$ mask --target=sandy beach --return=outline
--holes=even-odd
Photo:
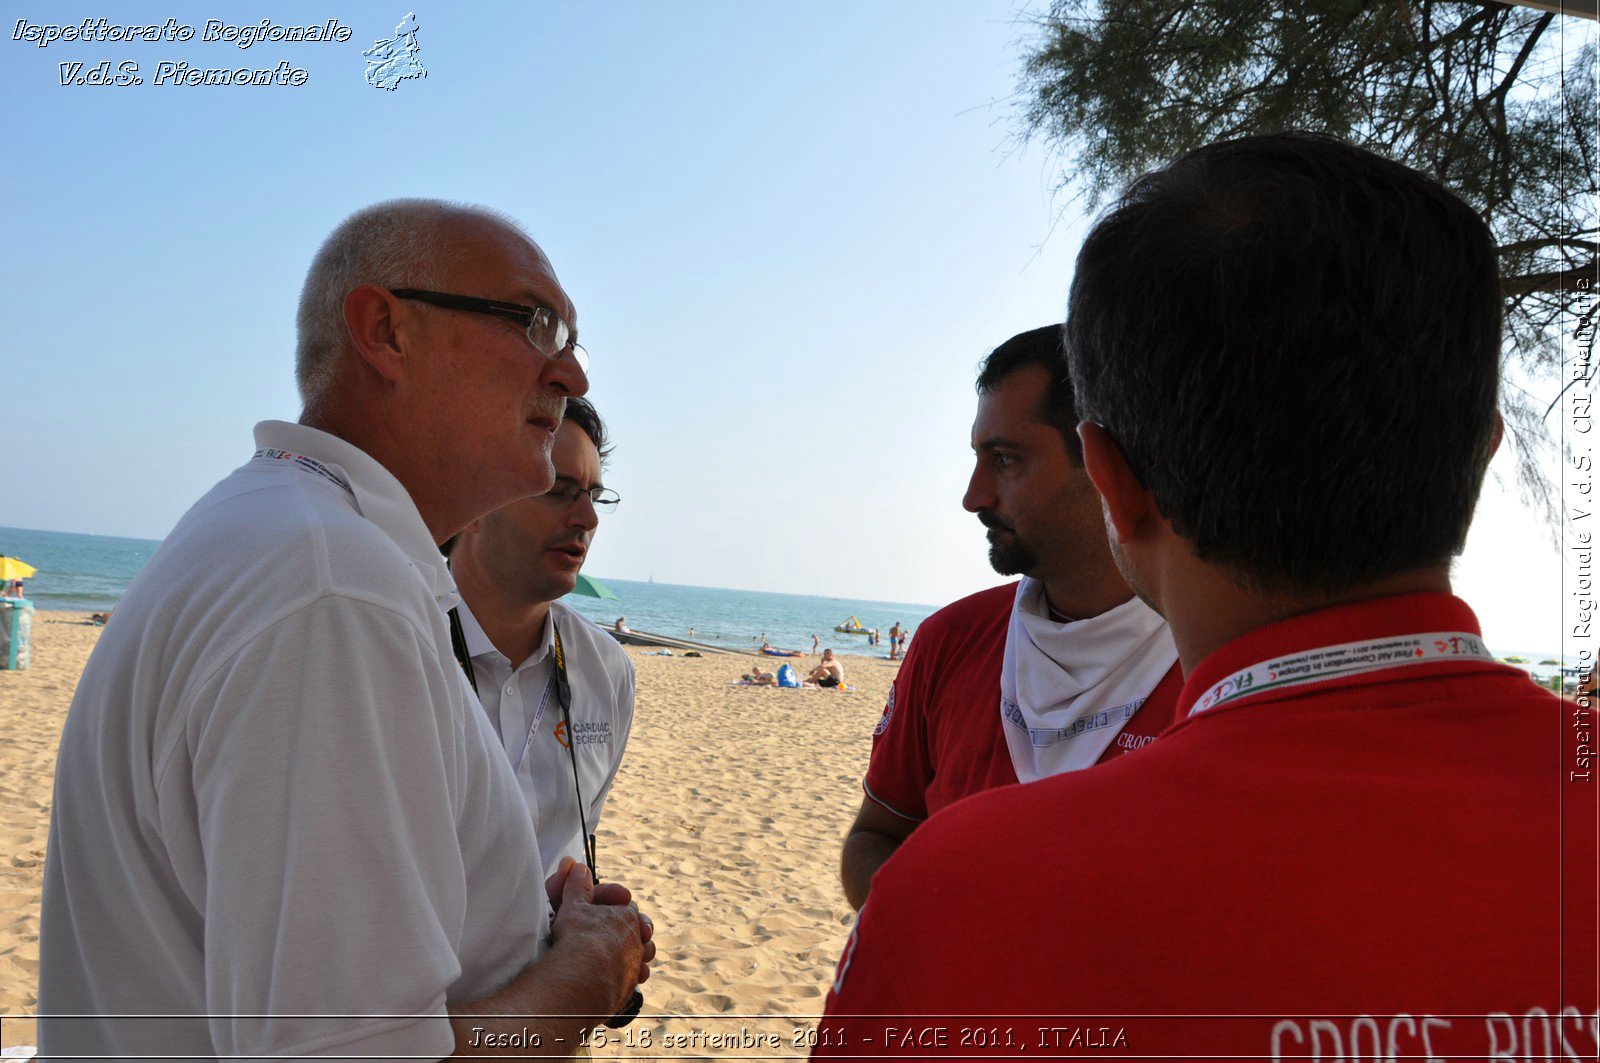
[[[846,655],[843,662],[852,693],[733,686],[755,659],[747,656],[665,657],[630,648],[638,673],[637,721],[596,842],[601,876],[628,884],[657,925],[658,955],[641,1019],[596,1048],[598,1057],[804,1055],[806,1034],[820,1008],[854,915],[837,882],[838,847],[860,801],[860,785],[874,728],[899,662]],[[101,631],[79,613],[38,613],[34,619],[32,668],[0,675],[0,958],[0,1048],[35,1044],[40,897],[56,748],[77,679]],[[835,652],[860,647],[842,639]]]

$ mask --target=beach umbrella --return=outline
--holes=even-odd
[[[0,580],[7,581],[32,578],[35,574],[36,569],[13,557],[0,555]]]
[[[577,582],[572,594],[603,599],[619,600],[617,595],[605,585],[598,580],[581,573],[577,575]]]

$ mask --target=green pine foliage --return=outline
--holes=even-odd
[[[1508,374],[1504,407],[1523,462],[1521,481],[1532,496],[1550,505],[1549,487],[1534,462],[1552,404],[1520,389],[1519,381],[1553,381],[1563,347],[1585,323],[1593,328],[1594,289],[1600,262],[1597,76],[1596,24],[1591,20],[1491,2],[1444,0],[1058,0],[1035,22],[1021,76],[1022,136],[1058,149],[1064,170],[1059,186],[1096,208],[1133,178],[1198,145],[1239,136],[1292,129],[1326,132],[1403,162],[1442,181],[1480,211],[1500,245],[1509,359],[1525,372]]]

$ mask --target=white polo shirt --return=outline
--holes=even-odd
[[[621,761],[633,718],[636,671],[620,645],[593,622],[559,602],[551,602],[550,615],[560,627],[571,688],[571,715],[576,742],[572,749],[554,688],[553,633],[547,620],[540,646],[516,668],[494,647],[464,600],[458,610],[468,654],[473,663],[479,698],[511,764],[530,813],[543,866],[553,871],[564,854],[583,864],[584,856],[572,757],[575,752],[588,830],[594,832]],[[608,871],[603,852],[596,857],[603,878],[617,878],[619,869],[613,863]]]
[[[256,428],[257,456],[217,485],[185,515],[132,584],[89,661],[68,715],[57,763],[41,922],[39,1030],[42,1055],[443,1057],[454,1045],[445,1008],[490,994],[542,953],[549,922],[543,871],[515,780],[452,656],[444,613],[457,596],[438,551],[405,489],[384,467],[348,442],[304,426],[267,421]]]

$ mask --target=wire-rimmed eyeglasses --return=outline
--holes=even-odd
[[[568,477],[558,475],[551,490],[545,494],[536,497],[552,505],[571,506],[581,495],[587,495],[596,511],[604,513],[614,512],[621,500],[620,496],[614,491],[599,485],[585,489],[574,480]]]

